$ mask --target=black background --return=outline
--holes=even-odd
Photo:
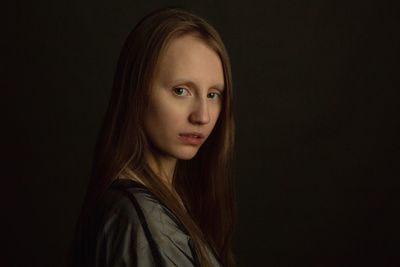
[[[107,104],[117,59],[124,39],[140,18],[157,8],[173,5],[186,8],[208,19],[219,31],[230,53],[233,67],[237,135],[235,167],[239,221],[235,249],[239,266],[400,266],[399,231],[399,100],[397,96],[399,71],[399,26],[396,8],[383,1],[298,1],[280,0],[259,2],[201,1],[79,1],[10,1],[2,11],[1,51],[2,55],[1,113],[2,117],[1,138],[1,185],[2,256],[3,266],[63,266],[65,252],[71,237],[87,185],[95,139]]]

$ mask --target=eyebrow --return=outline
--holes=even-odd
[[[169,82],[169,86],[181,84],[182,85],[184,84],[197,89],[198,87],[193,81],[189,80],[181,79],[177,79],[179,80],[175,80],[170,83]],[[224,84],[217,83],[217,84],[211,86],[209,89],[214,88],[212,89],[216,89],[222,92],[226,89],[225,88]]]

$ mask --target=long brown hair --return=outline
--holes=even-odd
[[[92,174],[87,194],[83,213],[88,212],[97,199],[115,179],[122,175],[130,177],[134,174],[141,179],[151,192],[173,211],[187,229],[193,241],[201,266],[211,266],[205,246],[206,243],[224,266],[235,266],[233,254],[233,236],[236,218],[234,186],[232,172],[234,133],[234,126],[232,102],[232,87],[230,63],[226,49],[217,31],[203,19],[184,10],[172,8],[167,8],[152,13],[142,19],[129,35],[124,45],[117,65],[111,97],[98,138],[94,155]],[[194,157],[190,160],[178,160],[174,172],[173,185],[187,208],[188,214],[180,205],[176,197],[152,170],[145,160],[144,153],[150,149],[143,125],[143,115],[146,110],[153,78],[160,56],[172,39],[188,34],[194,35],[205,43],[219,55],[223,66],[225,87],[221,112],[213,131]]]

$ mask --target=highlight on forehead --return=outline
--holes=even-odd
[[[160,55],[166,51],[173,40],[186,36],[190,36],[194,38],[208,46],[211,49],[220,57],[222,63],[222,61],[220,49],[217,42],[209,35],[204,33],[202,35],[200,32],[196,31],[179,31],[171,34],[165,41],[160,51]]]
[[[223,75],[223,79],[222,83],[216,83],[214,88],[223,91],[225,88],[225,82],[226,76],[224,65],[223,57],[221,56],[220,49],[217,42],[213,38],[207,34],[202,34],[197,31],[180,31],[172,33],[168,38],[165,39],[164,43],[159,51],[159,53],[154,66],[152,76],[150,83],[152,83],[157,74],[160,70],[161,60],[171,44],[178,38],[186,36],[191,36],[193,37],[207,46],[216,53],[220,60],[222,67]]]

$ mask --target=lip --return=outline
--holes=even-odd
[[[192,136],[190,135],[194,136],[198,136],[197,137],[202,139],[204,138],[204,134],[203,134],[199,132],[187,132],[179,134],[181,136]]]
[[[194,145],[198,145],[202,143],[204,139],[205,136],[202,134],[198,132],[191,132],[187,133],[183,133],[179,134],[180,140],[187,144]]]

